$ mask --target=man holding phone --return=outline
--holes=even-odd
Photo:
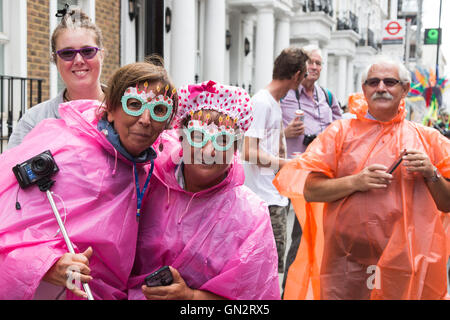
[[[402,64],[385,57],[380,57],[363,72],[362,83],[363,96],[353,96],[348,103],[358,118],[340,120],[333,123],[313,142],[307,152],[281,170],[274,182],[281,194],[286,194],[290,196],[302,224],[305,243],[301,246],[288,275],[285,290],[284,299],[306,299],[309,285],[314,298],[319,299],[442,299],[447,294],[446,265],[448,257],[446,245],[449,240],[448,223],[450,208],[450,141],[441,135],[438,131],[407,120],[403,99],[408,93],[411,81],[409,72]]]

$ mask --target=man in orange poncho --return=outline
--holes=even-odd
[[[304,233],[296,259],[289,269],[284,299],[444,299],[447,293],[446,265],[450,247],[449,238],[450,184],[450,142],[436,130],[405,120],[406,113],[403,99],[409,91],[411,79],[408,70],[401,64],[385,58],[380,58],[363,73],[362,86],[364,95],[350,97],[349,106],[358,119],[336,120],[317,138],[299,158],[285,165],[273,182],[280,193],[291,198]],[[399,157],[404,160],[390,173],[390,167]]]

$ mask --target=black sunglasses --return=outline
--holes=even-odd
[[[81,56],[86,59],[92,59],[97,53],[100,49],[96,47],[83,47],[85,48],[77,49],[64,49],[56,51],[56,53],[59,57],[65,61],[73,61],[76,56],[79,52]]]
[[[392,87],[396,85],[401,82],[400,80],[393,78],[386,78],[382,79],[376,78],[370,78],[365,81],[364,84],[369,86],[372,87],[376,87],[379,85],[380,81],[382,81],[386,87]]]

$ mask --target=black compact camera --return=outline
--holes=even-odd
[[[51,176],[60,170],[59,169],[50,151],[48,150],[20,164],[18,164],[12,168],[15,176],[18,181],[21,188],[24,189],[31,185],[49,181]]]
[[[306,134],[304,136],[303,143],[306,147],[307,146],[318,136],[316,135],[312,135]]]
[[[166,286],[172,284],[173,280],[173,277],[171,272],[168,266],[164,266],[151,274],[145,278],[145,282],[148,287],[162,286]]]

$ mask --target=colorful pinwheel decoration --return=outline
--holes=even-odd
[[[417,68],[412,74],[412,80],[410,92],[408,93],[408,97],[424,98],[427,110],[423,120],[423,124],[429,126],[432,124],[432,120],[437,120],[439,109],[443,106],[442,99],[443,92],[450,87],[450,84],[445,77],[436,79],[436,72],[432,69],[428,70],[421,68]]]

